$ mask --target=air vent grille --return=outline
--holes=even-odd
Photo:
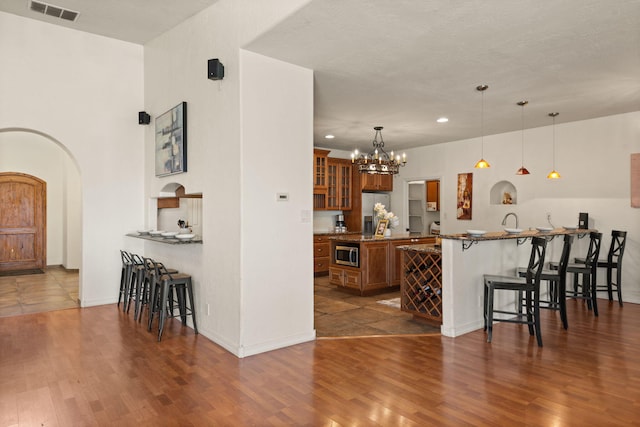
[[[80,13],[75,11],[65,9],[61,7],[52,5],[38,1],[30,0],[29,5],[30,10],[50,16],[67,20],[72,22],[76,20]]]

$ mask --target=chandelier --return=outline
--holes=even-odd
[[[394,152],[387,153],[384,149],[384,142],[381,134],[382,126],[373,127],[376,132],[373,142],[373,150],[367,154],[360,153],[357,149],[351,154],[352,164],[357,165],[359,172],[363,173],[387,175],[399,173],[399,166],[406,166],[406,153],[394,157]]]

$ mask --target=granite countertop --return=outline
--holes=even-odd
[[[581,235],[596,231],[595,229],[568,229],[561,227],[546,231],[540,231],[536,229],[532,229],[524,230],[519,233],[509,233],[505,231],[495,231],[487,232],[483,235],[470,235],[467,233],[454,234],[448,235],[441,235],[441,239],[465,240],[470,241],[500,240],[513,239],[520,239],[532,237],[543,237],[570,234]]]
[[[313,235],[318,236],[335,236],[350,235],[357,234],[359,235],[363,233],[360,231],[350,231],[342,232],[328,231],[324,232],[318,231],[314,231]]]
[[[344,233],[337,233],[330,238],[333,240],[358,243],[357,242],[383,241],[396,240],[416,239],[427,238],[434,238],[438,236],[424,233],[394,233],[389,237],[380,237],[360,235],[340,235]]]
[[[160,243],[177,245],[188,244],[202,244],[202,240],[201,236],[196,236],[190,240],[182,240],[175,238],[165,238],[161,236],[156,237],[147,234],[143,235],[136,233],[130,233],[125,236],[136,238],[153,241]]]
[[[440,254],[442,253],[441,246],[434,244],[419,244],[415,245],[408,245],[398,246],[397,249],[408,251],[413,251],[429,253],[435,253]]]

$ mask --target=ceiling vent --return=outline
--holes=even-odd
[[[30,0],[29,5],[30,10],[50,16],[63,19],[74,22],[77,18],[79,16],[79,12],[74,11],[62,8],[62,7],[52,5],[38,1]]]

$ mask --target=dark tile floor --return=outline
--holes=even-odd
[[[77,270],[67,270],[60,266],[52,266],[44,269],[44,274],[36,274],[0,277],[0,317],[5,317],[79,307],[79,298],[78,291],[79,275]]]
[[[440,328],[425,322],[420,319],[414,319],[412,315],[401,311],[400,309],[378,303],[379,300],[385,300],[400,297],[399,291],[366,297],[357,296],[340,291],[333,285],[329,285],[328,276],[314,278],[314,285],[315,329],[318,337],[346,337],[388,335],[425,334],[440,334]]]

